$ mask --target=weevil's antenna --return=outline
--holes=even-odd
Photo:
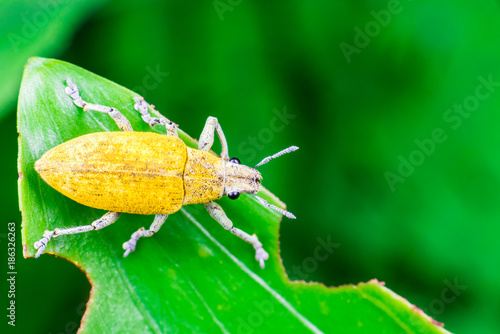
[[[295,151],[299,149],[297,146],[291,146],[271,156],[269,156],[265,158],[253,168],[256,168],[263,165],[271,160],[288,153]]]
[[[274,205],[270,204],[264,199],[254,194],[254,195],[263,205],[272,209],[278,212],[291,219],[296,219],[296,218],[293,214]],[[287,151],[286,153],[288,153]]]

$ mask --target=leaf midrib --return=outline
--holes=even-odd
[[[313,333],[318,334],[325,334],[320,330],[315,325],[299,312],[282,296],[268,285],[264,280],[254,273],[243,263],[239,260],[226,248],[221,244],[192,216],[183,208],[181,208],[181,212],[216,246],[223,252],[255,282],[267,291],[282,305],[300,322]]]

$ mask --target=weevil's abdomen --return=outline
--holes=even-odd
[[[184,192],[183,175],[187,157],[187,149],[183,141],[176,137],[146,132],[102,132],[82,136],[71,140],[52,149],[43,155],[35,164],[35,168],[47,183],[66,196],[86,206],[112,211],[142,214],[168,214],[178,211],[183,204]]]

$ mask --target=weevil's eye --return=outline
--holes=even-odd
[[[239,159],[235,157],[231,158],[229,161],[232,163],[237,164],[241,164]]]
[[[228,197],[233,200],[237,199],[239,197],[240,193],[238,192],[232,192],[228,194]]]

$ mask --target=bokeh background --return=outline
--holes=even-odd
[[[29,333],[76,333],[91,288],[82,272],[67,261],[50,256],[23,260],[20,233],[21,218],[17,198],[17,158],[16,101],[24,64],[30,56],[52,57],[68,61],[143,94],[157,109],[194,137],[198,137],[208,116],[218,116],[228,140],[230,154],[249,166],[293,143],[302,149],[262,167],[265,186],[286,202],[298,219],[282,221],[280,240],[283,263],[290,278],[319,281],[331,286],[378,279],[445,325],[448,330],[459,333],[500,333],[500,207],[500,1],[487,0],[351,1],[302,0],[255,2],[246,0],[194,1],[0,1],[0,114],[1,152],[0,232],[2,267],[6,267],[6,225],[10,220],[17,223],[17,331]],[[327,259],[315,256],[322,239],[339,245]]]

